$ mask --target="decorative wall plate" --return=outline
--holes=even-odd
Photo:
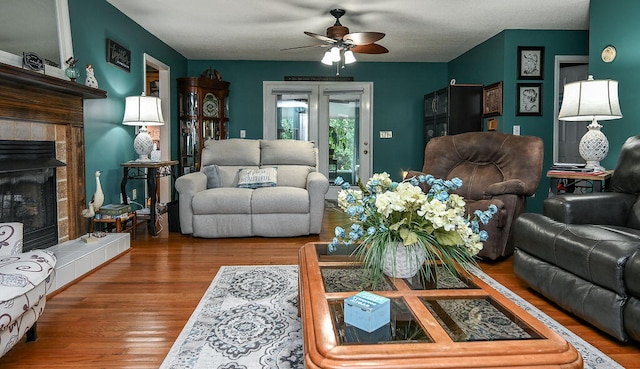
[[[614,46],[610,45],[607,45],[603,50],[601,54],[601,57],[603,61],[607,63],[611,62],[615,59],[616,55],[616,50]]]

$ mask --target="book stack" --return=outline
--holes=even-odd
[[[119,217],[123,218],[127,218],[129,213],[131,212],[131,206],[127,204],[108,204],[100,207],[100,209],[96,212],[95,217],[97,219],[114,219]]]
[[[549,170],[550,173],[560,173],[564,172],[583,173],[592,173],[594,172],[593,168],[585,168],[585,164],[563,163],[555,163]]]

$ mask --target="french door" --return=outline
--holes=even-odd
[[[330,188],[326,198],[335,199],[340,188],[334,184],[335,178],[339,176],[353,184],[360,178],[367,179],[371,176],[372,159],[372,108],[373,84],[356,82],[264,82],[263,87],[264,114],[263,125],[263,138],[268,139],[293,139],[314,141],[319,152],[319,170],[330,179]]]

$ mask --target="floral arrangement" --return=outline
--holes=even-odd
[[[431,278],[431,266],[439,261],[451,274],[456,274],[456,265],[468,272],[477,264],[474,257],[481,249],[488,236],[487,232],[479,229],[479,223],[486,224],[497,211],[496,205],[490,205],[486,211],[477,211],[471,216],[465,216],[465,202],[463,197],[449,192],[462,187],[462,182],[458,177],[448,180],[438,179],[430,175],[423,175],[404,180],[400,183],[392,181],[388,173],[384,172],[372,176],[364,186],[360,181],[356,190],[340,177],[336,178],[336,184],[342,188],[338,196],[338,205],[349,217],[353,223],[347,228],[335,227],[335,236],[329,246],[330,251],[342,244],[358,243],[354,253],[363,262],[363,267],[369,269],[375,285],[382,277],[382,267],[388,247],[395,247],[399,241],[406,247],[413,247],[426,253],[425,269],[421,269],[422,277]],[[421,181],[431,187],[426,194],[419,186]]]

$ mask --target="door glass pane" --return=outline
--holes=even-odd
[[[309,136],[309,94],[283,94],[277,96],[277,139],[285,139],[308,140]]]
[[[336,97],[332,96],[329,100],[329,149],[328,156],[329,179],[332,184],[337,176],[341,176],[344,180],[353,184],[357,181],[358,159],[359,161],[357,144],[359,139],[360,105],[360,98],[353,96],[342,96]]]

